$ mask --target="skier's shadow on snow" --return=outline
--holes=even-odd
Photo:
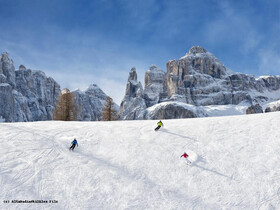
[[[233,178],[229,176],[221,173],[215,170],[204,167],[197,164],[197,163],[201,162],[202,163],[207,163],[207,161],[202,157],[198,156],[196,161],[192,163],[192,167],[193,166],[197,167],[206,171],[208,171],[217,175],[221,176],[231,179]]]
[[[189,140],[198,141],[196,139],[192,138],[191,138],[187,136],[182,135],[171,132],[163,128],[159,130],[159,131],[174,135],[178,136],[182,138],[191,139]]]

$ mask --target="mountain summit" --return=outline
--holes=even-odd
[[[131,109],[137,110],[138,115],[123,115],[124,112],[120,113],[121,119],[153,119],[157,114],[153,116],[148,113],[152,106],[157,105],[157,110],[162,111],[158,106],[161,102],[170,102],[165,115],[171,117],[170,112],[177,116],[172,118],[181,118],[187,114],[182,111],[177,114],[178,107],[178,103],[172,107],[170,107],[171,102],[179,102],[190,105],[198,106],[221,105],[238,105],[245,102],[248,106],[258,103],[263,103],[280,99],[280,76],[269,76],[256,78],[252,75],[248,75],[239,73],[235,73],[230,70],[217,58],[205,49],[199,46],[193,46],[186,55],[177,60],[172,60],[167,62],[167,73],[153,66],[146,72],[145,77],[144,93],[142,97],[145,103],[138,97],[137,101],[142,101],[139,104],[135,104],[135,97],[124,98],[122,104],[126,104]],[[191,110],[184,109],[187,113]],[[133,106],[131,103],[133,100]]]

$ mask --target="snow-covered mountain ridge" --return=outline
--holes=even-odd
[[[257,78],[251,75],[236,73],[226,68],[220,60],[203,48],[198,46],[191,48],[187,54],[178,60],[172,60],[167,62],[167,73],[153,66],[146,72],[144,90],[142,84],[130,78],[126,90],[126,94],[122,102],[120,110],[120,118],[125,120],[140,119],[154,119],[163,114],[155,113],[155,116],[151,116],[148,108],[163,102],[171,102],[168,111],[162,110],[167,106],[162,106],[163,109],[156,109],[170,118],[170,112],[175,114],[176,110],[178,106],[175,107],[173,102],[180,102],[197,106],[201,106],[207,109],[207,106],[220,105],[235,105],[238,110],[240,105],[246,103],[250,106],[256,104],[260,104],[265,106],[269,103],[280,99],[280,76],[264,76]],[[191,111],[184,108],[187,106],[182,106],[179,112],[172,118],[183,118]],[[137,79],[136,69],[134,67],[133,73]],[[200,116],[196,112],[192,115]]]
[[[10,59],[8,53],[3,53],[0,57],[0,116],[8,122],[19,121],[25,121],[48,120],[52,119],[52,112],[55,106],[57,98],[60,93],[60,87],[56,81],[51,78],[46,76],[44,72],[40,71],[34,71],[27,69],[22,65],[20,66],[19,70],[15,70],[12,59]]]
[[[151,119],[167,119],[197,117],[212,116],[252,113],[263,111],[276,111],[280,110],[279,104],[273,102],[280,100],[280,76],[263,76],[256,78],[252,75],[248,75],[234,72],[225,67],[221,61],[202,47],[197,46],[191,48],[187,54],[178,60],[171,60],[167,62],[167,70],[166,72],[153,65],[146,71],[144,88],[137,80],[136,68],[132,68],[129,74],[124,98],[119,108],[115,103],[115,107],[119,112],[119,116],[121,120]],[[15,70],[12,59],[10,59],[8,53],[3,53],[0,58],[0,119],[9,122],[48,120],[52,120],[52,113],[56,104],[57,99],[60,94],[60,85],[53,79],[46,76],[44,72],[27,69],[22,65],[19,66],[19,70]],[[98,86],[93,84],[85,91],[75,90],[73,93],[78,112],[78,120],[85,121],[101,120],[101,113],[107,96]],[[191,109],[190,104],[196,107]],[[247,111],[246,107],[250,107]]]
[[[102,110],[105,104],[106,98],[108,97],[96,84],[92,84],[84,91],[76,90],[72,92],[78,112],[77,120],[84,121],[96,121],[101,120]],[[117,110],[120,109],[118,105],[114,103],[114,107],[116,111]]]
[[[81,122],[59,122],[53,121],[18,123],[0,123],[0,142],[1,146],[0,155],[0,209],[167,209],[257,209],[264,210],[280,208],[280,186],[279,182],[280,172],[280,135],[279,131],[280,119],[280,112],[226,117],[197,118],[189,119],[163,120],[164,127],[157,132],[153,131],[157,121],[149,121]],[[13,200],[54,200],[58,203],[10,203]],[[180,156],[187,151],[193,164],[189,167]],[[68,149],[73,138],[77,138],[79,145],[72,153]]]
[[[60,86],[52,77],[47,77],[43,71],[26,69],[25,65],[20,65],[18,70],[16,71],[12,60],[7,53],[3,53],[0,57],[0,117],[1,121],[11,122],[32,121],[50,120],[53,118],[52,114],[54,110],[58,97],[64,93],[60,91]],[[78,112],[78,120],[86,121],[95,120],[101,120],[101,114],[104,103],[107,96],[97,85],[91,84],[87,90],[83,91],[78,90],[73,91],[74,99],[76,103],[76,108]],[[115,109],[118,109],[117,104]]]

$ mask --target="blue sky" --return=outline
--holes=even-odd
[[[198,45],[202,46],[221,60],[232,71],[256,75],[280,75],[280,0],[244,0],[240,1],[230,0],[100,0],[0,0],[0,52],[9,52],[17,69],[20,63],[31,69],[42,70],[49,76],[53,77],[62,87],[66,87],[72,90],[77,88],[84,89],[91,84],[95,83],[119,104],[124,96],[128,73],[132,67],[136,67],[139,81],[144,82],[144,72],[154,63],[166,72],[166,61],[174,59],[179,59],[193,46]]]

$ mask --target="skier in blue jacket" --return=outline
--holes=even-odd
[[[78,143],[75,137],[74,140],[73,139],[72,144],[70,148],[68,149],[71,150],[72,148],[72,152],[77,144],[78,147]]]

